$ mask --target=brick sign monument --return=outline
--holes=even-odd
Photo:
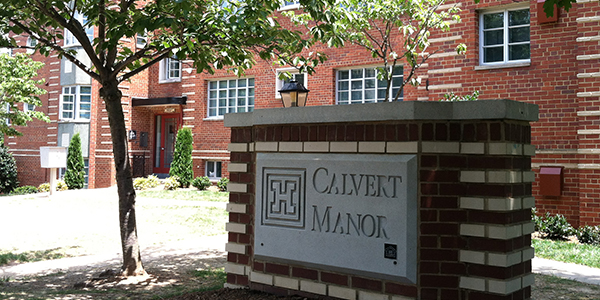
[[[491,100],[468,102],[405,102],[258,110],[253,112],[225,115],[225,125],[232,128],[230,174],[229,233],[227,273],[227,287],[248,288],[284,295],[323,296],[345,299],[529,299],[533,277],[531,270],[533,224],[529,215],[535,201],[531,196],[531,184],[534,179],[530,159],[535,149],[530,143],[530,122],[538,120],[538,106],[507,100]]]

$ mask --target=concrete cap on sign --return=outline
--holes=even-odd
[[[368,121],[428,120],[479,120],[504,119],[528,121],[537,121],[539,110],[537,105],[505,99],[499,100],[489,100],[450,102],[428,101],[423,102],[415,101],[359,104],[299,107],[266,109],[260,109],[247,113],[225,114],[224,123],[226,127],[247,127],[255,125],[294,124],[305,124]]]

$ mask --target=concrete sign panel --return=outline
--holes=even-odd
[[[416,283],[417,255],[417,160],[415,155],[307,154],[257,153],[256,217],[254,249],[256,257],[360,275]]]

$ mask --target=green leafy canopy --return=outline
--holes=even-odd
[[[27,111],[19,107],[20,104],[40,107],[42,103],[38,96],[46,93],[46,91],[38,86],[45,81],[32,79],[37,76],[37,72],[44,64],[40,62],[33,61],[28,55],[22,54],[16,54],[13,58],[5,54],[0,54],[0,94],[0,134],[5,134],[11,136],[23,135],[14,126],[24,126],[34,118],[48,122],[49,118],[39,111]]]

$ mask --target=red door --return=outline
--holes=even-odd
[[[157,115],[156,118],[155,153],[153,173],[158,174],[162,174],[169,173],[170,167],[173,160],[173,156],[177,131],[179,127],[179,114],[166,114],[164,115]]]

